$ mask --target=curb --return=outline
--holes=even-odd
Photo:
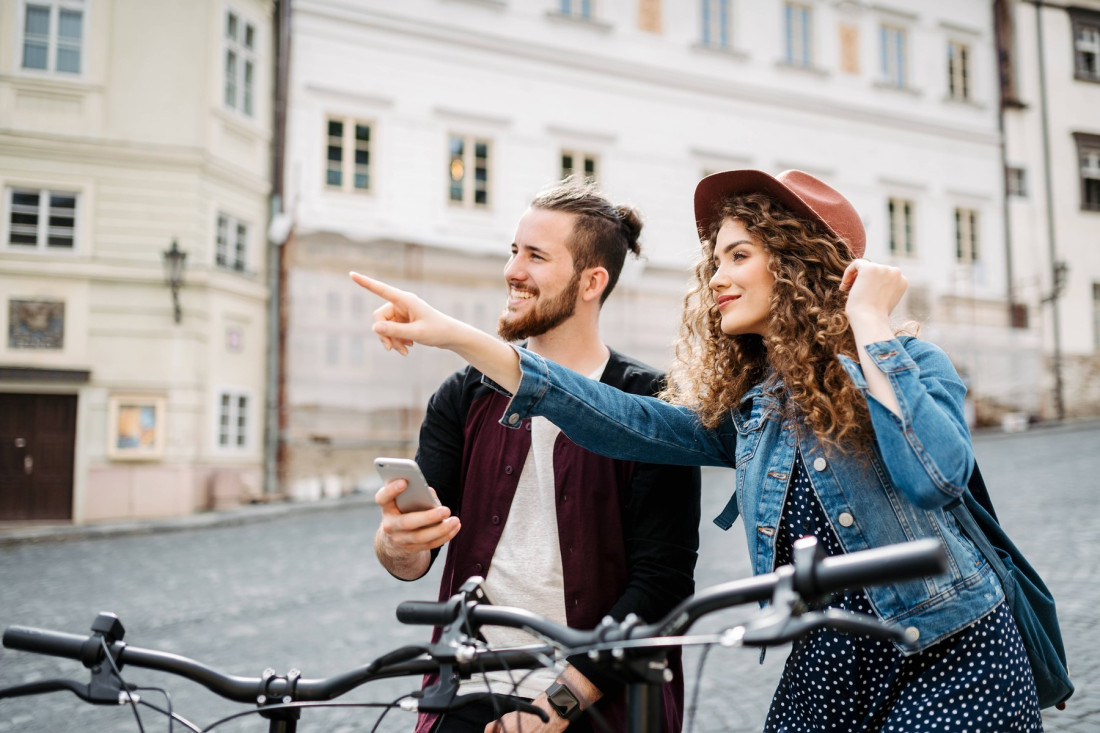
[[[321,512],[376,507],[371,493],[356,493],[344,497],[306,502],[286,501],[268,504],[251,504],[229,510],[205,512],[179,517],[82,525],[62,524],[0,527],[0,548],[32,543],[87,540],[233,526],[272,520],[294,514]]]

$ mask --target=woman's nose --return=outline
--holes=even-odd
[[[722,268],[718,268],[709,280],[708,285],[712,291],[716,291],[729,285],[729,282]]]

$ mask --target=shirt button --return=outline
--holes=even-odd
[[[519,422],[520,418],[518,414],[514,413],[508,417],[508,423],[511,425],[515,425]]]
[[[824,471],[827,465],[827,461],[822,457],[820,456],[814,459],[813,465],[814,469],[819,472]]]
[[[507,475],[511,475],[513,472],[513,467],[510,465],[506,465],[504,468],[504,473]]]
[[[491,517],[491,523],[494,525],[499,525],[501,521],[499,516],[495,515]]]
[[[841,525],[845,527],[851,527],[854,523],[854,518],[852,514],[848,512],[843,512],[838,516],[838,520]]]

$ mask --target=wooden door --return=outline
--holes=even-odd
[[[23,520],[71,520],[77,397],[72,395],[44,395],[0,393],[0,521]]]

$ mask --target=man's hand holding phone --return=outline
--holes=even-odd
[[[379,560],[390,573],[402,579],[411,580],[421,577],[430,567],[430,551],[450,541],[460,529],[459,518],[451,516],[450,508],[440,505],[434,492],[427,484],[415,463],[406,459],[391,459],[380,458],[375,462],[386,483],[377,491],[375,499],[382,511],[382,520],[375,538],[375,549]]]

